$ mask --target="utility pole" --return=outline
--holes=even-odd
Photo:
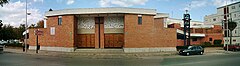
[[[27,14],[28,16],[27,11],[27,0],[26,1],[25,5],[26,3],[26,15],[25,28],[25,45],[24,43],[25,48],[25,52],[27,52]]]

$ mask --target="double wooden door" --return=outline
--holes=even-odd
[[[79,41],[77,46],[83,48],[122,48],[124,44],[124,36],[123,38],[124,34],[122,33],[104,33],[104,17],[95,17],[95,33],[93,34],[82,34],[78,35],[78,36],[77,40]]]

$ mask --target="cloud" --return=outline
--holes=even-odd
[[[67,3],[69,5],[74,3],[74,0],[68,0]]]
[[[33,2],[42,2],[43,4],[43,0],[33,0]]]
[[[26,18],[25,2],[22,2],[18,1],[16,2],[9,2],[9,4],[7,4],[3,7],[0,8],[0,18],[3,22],[3,24],[9,24],[16,27],[20,25],[21,24],[25,24]],[[35,24],[40,20],[44,17],[43,16],[40,12],[39,9],[29,8],[28,7],[28,12],[32,14],[28,16],[28,25],[31,24]]]
[[[239,2],[240,0],[212,0],[214,6],[220,7],[225,5],[227,4],[236,3],[234,2]]]
[[[189,10],[202,7],[204,7],[209,3],[205,0],[198,0],[194,1],[190,1],[192,2],[187,5],[186,6],[184,9],[185,10]]]
[[[116,6],[127,7],[135,5],[145,5],[145,3],[149,0],[100,0],[99,2],[101,7],[107,7]]]

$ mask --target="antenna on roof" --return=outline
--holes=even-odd
[[[50,7],[49,11],[53,11]]]
[[[186,11],[186,15],[188,13],[191,8],[191,2],[188,6],[188,9],[184,10]]]

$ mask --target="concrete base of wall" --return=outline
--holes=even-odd
[[[125,53],[126,51],[127,53],[130,52],[157,52],[170,51],[177,51],[176,48],[177,47],[160,47],[156,48],[123,48]]]
[[[74,48],[60,47],[51,47],[41,46],[40,49],[41,50],[53,51],[57,51],[70,52],[74,52]],[[29,46],[29,49],[36,50],[36,46]]]

